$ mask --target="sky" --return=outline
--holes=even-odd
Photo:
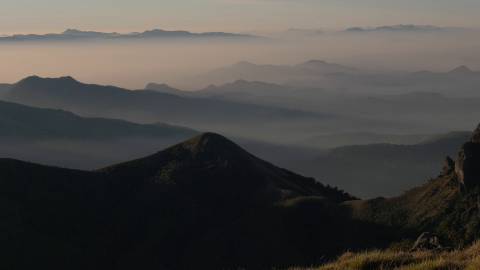
[[[357,26],[373,26],[399,24],[416,24],[448,26],[480,27],[480,22],[477,18],[480,10],[480,1],[476,0],[311,0],[134,0],[0,0],[0,34],[60,32],[67,28],[87,30],[129,32],[157,28],[172,30],[177,29],[196,31],[219,31],[242,32],[278,31],[292,28],[327,29]]]

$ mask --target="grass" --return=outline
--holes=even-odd
[[[480,269],[480,242],[477,242],[467,249],[447,252],[420,251],[412,252],[388,250],[384,251],[373,251],[358,253],[347,253],[343,255],[336,261],[320,267],[307,269],[310,270],[476,270]],[[290,270],[308,270],[306,269],[294,268]]]

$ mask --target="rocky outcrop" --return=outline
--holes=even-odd
[[[472,141],[474,143],[478,143],[476,144],[480,143],[480,124],[474,132],[472,136],[471,142]]]
[[[414,244],[411,250],[411,251],[415,251],[436,250],[441,250],[444,248],[443,247],[440,243],[439,237],[435,234],[428,232],[423,232],[418,238]]]
[[[474,132],[470,141],[464,144],[455,163],[455,172],[458,180],[467,188],[476,187],[474,186],[480,185],[480,125]]]
[[[453,171],[454,173],[455,167],[455,162],[451,157],[447,156],[444,162],[444,164],[442,170],[442,175],[450,175]]]

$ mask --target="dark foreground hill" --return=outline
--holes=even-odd
[[[1,268],[8,269],[58,268],[65,269],[153,269],[223,269],[243,267],[262,269],[278,266],[307,265],[318,263],[347,249],[355,249],[379,244],[376,239],[386,239],[377,235],[385,232],[362,221],[351,221],[339,203],[353,199],[350,195],[272,165],[253,156],[222,136],[211,134],[204,134],[148,157],[90,172],[47,167],[8,159],[0,159],[0,197],[2,212],[0,219],[0,234],[2,254]]]

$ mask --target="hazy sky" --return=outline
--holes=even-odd
[[[405,23],[420,24],[431,24],[447,26],[457,26],[480,27],[478,16],[480,9],[480,0],[312,0],[80,0],[0,0],[0,34],[57,32],[69,28],[75,28],[108,31],[139,31],[152,28],[181,29],[196,31],[266,31],[293,28],[333,28],[355,26],[370,26]]]

